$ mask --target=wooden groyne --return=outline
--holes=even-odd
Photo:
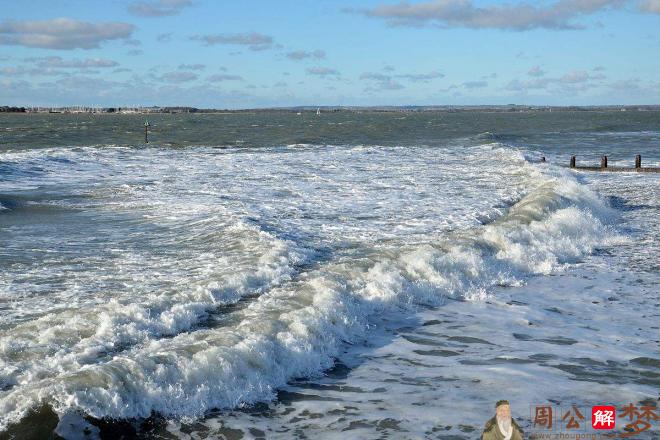
[[[570,159],[569,168],[584,171],[618,172],[631,172],[654,173],[660,173],[660,168],[656,167],[642,167],[642,162],[641,155],[636,155],[635,160],[635,167],[612,167],[608,166],[608,158],[606,155],[602,156],[600,166],[577,166],[575,154]]]

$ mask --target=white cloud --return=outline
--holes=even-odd
[[[546,89],[552,87],[556,89],[584,90],[601,84],[600,81],[606,78],[603,74],[599,73],[593,74],[586,71],[576,70],[555,78],[543,77],[538,76],[533,79],[523,81],[516,79],[509,82],[505,87],[506,90],[523,92],[529,90],[533,90]]]
[[[194,82],[172,83],[163,84],[155,81],[151,78],[136,75],[128,80],[119,81],[83,76],[72,76],[60,79],[55,82],[34,83],[10,78],[0,78],[0,100],[10,105],[30,103],[34,105],[48,106],[53,105],[102,105],[118,107],[140,105],[168,105],[172,106],[185,105],[200,107],[211,107],[220,105],[235,108],[249,106],[272,105],[276,102],[264,102],[263,98],[250,95],[244,92],[221,90],[205,84],[198,84]]]
[[[515,91],[524,91],[536,89],[544,89],[554,82],[557,81],[549,78],[537,78],[535,79],[522,81],[518,79],[515,79],[509,82],[505,87],[506,90]]]
[[[98,48],[103,41],[122,39],[129,39],[136,26],[127,23],[112,22],[92,23],[79,21],[68,18],[57,18],[52,20],[34,21],[5,21],[0,24],[0,44],[53,49],[73,49],[77,48],[86,49]]]
[[[425,2],[412,4],[405,1],[395,4],[381,5],[374,8],[360,11],[365,16],[387,20],[390,25],[419,26],[434,24],[446,27],[488,28],[508,29],[521,31],[538,28],[557,29],[574,29],[583,27],[573,22],[575,18],[595,13],[606,8],[623,6],[628,0],[559,0],[550,4],[535,2],[481,6],[476,5],[473,0],[434,0]]]
[[[56,81],[57,85],[65,88],[74,89],[83,89],[88,88],[92,89],[96,88],[100,90],[108,90],[119,85],[119,82],[95,77],[81,76],[66,76]]]
[[[170,33],[164,33],[158,34],[156,38],[158,42],[170,42],[173,34],[173,32],[168,32]]]
[[[617,90],[623,90],[627,91],[634,90],[638,90],[641,88],[639,79],[631,79],[615,81],[607,86],[611,88]]]
[[[308,58],[321,59],[325,58],[326,54],[324,50],[317,50],[309,52],[302,50],[296,50],[286,54],[287,58],[298,61],[299,60],[307,59]]]
[[[179,70],[194,70],[198,71],[203,70],[207,67],[203,64],[180,64],[178,67]]]
[[[243,79],[242,77],[238,75],[226,74],[216,74],[208,77],[207,80],[212,82],[233,81],[242,81]]]
[[[444,77],[444,75],[436,70],[429,73],[392,75],[388,73],[370,72],[366,72],[361,75],[359,79],[363,80],[372,81],[372,83],[378,90],[397,90],[402,89],[405,87],[394,79],[404,79],[413,82],[419,82],[426,83],[431,81],[431,80]],[[385,68],[384,71],[389,72],[393,71],[393,68]],[[372,86],[367,90],[375,90]]]
[[[253,32],[252,33],[230,34],[200,35],[196,35],[191,37],[192,40],[197,40],[205,42],[208,46],[220,44],[229,45],[243,45],[254,51],[266,50],[273,47],[273,38],[269,36]]]
[[[405,79],[409,80],[413,82],[428,82],[434,79],[443,78],[445,75],[437,71],[434,71],[429,73],[415,74],[404,74],[394,76],[397,78]]]
[[[328,76],[338,76],[341,74],[335,69],[334,69],[326,67],[312,67],[307,69],[307,73],[312,75],[323,76],[323,77]]]
[[[570,84],[583,83],[587,81],[591,78],[589,73],[585,71],[573,71],[568,73],[567,73],[561,77],[559,81],[561,82]]]
[[[545,75],[545,71],[544,71],[537,65],[538,66],[534,66],[526,73],[530,76],[535,77],[540,77],[544,75]]]
[[[82,60],[78,59],[71,59],[67,60],[57,56],[51,56],[53,57],[33,58],[29,58],[25,61],[35,61],[37,66],[43,68],[72,68],[76,69],[99,68],[105,68],[114,67],[120,64],[115,61],[102,58],[90,58]]]
[[[182,9],[192,5],[192,0],[157,0],[155,1],[137,1],[129,4],[128,9],[129,12],[134,15],[146,17],[159,17],[176,15],[180,13]]]
[[[66,70],[50,68],[39,67],[33,68],[28,68],[24,66],[11,66],[9,67],[0,68],[0,75],[16,77],[28,75],[37,77],[42,76],[64,76],[68,74]],[[86,73],[95,73],[89,70],[85,70]]]
[[[364,72],[360,77],[361,80],[369,81],[371,85],[364,90],[368,91],[389,90],[399,90],[404,88],[404,86],[393,79],[391,75],[375,72]]]
[[[656,14],[660,14],[660,0],[644,0],[639,3],[639,8],[642,12],[646,12]]]
[[[10,67],[6,67],[0,68],[0,75],[16,77],[22,75],[29,74],[32,72],[24,67],[20,67],[8,66]]]
[[[161,78],[163,80],[170,83],[181,83],[193,81],[197,79],[198,75],[192,72],[169,72],[162,75]]]
[[[380,90],[400,90],[406,88],[401,84],[399,83],[394,80],[387,80],[389,81],[384,81],[377,83],[377,88]],[[374,89],[373,88],[368,88],[365,90],[369,91]]]
[[[360,79],[365,80],[386,81],[390,80],[392,76],[386,74],[370,72],[366,72],[362,74],[361,73]]]
[[[488,86],[488,82],[484,80],[481,80],[477,81],[469,81],[465,82],[462,84],[464,88],[471,89],[484,88]]]

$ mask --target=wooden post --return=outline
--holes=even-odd
[[[544,163],[546,162],[546,158],[544,157],[545,156],[541,157],[541,162]]]
[[[570,159],[570,168],[575,168],[576,166],[576,157],[574,154]]]
[[[148,143],[148,129],[150,125],[148,121],[149,120],[147,120],[144,125],[145,129],[145,143]]]
[[[641,168],[641,155],[636,155],[635,160],[635,168]]]
[[[605,155],[604,154],[601,158],[601,168],[607,168],[607,156]]]

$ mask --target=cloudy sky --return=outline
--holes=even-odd
[[[660,0],[408,0],[254,0],[232,1],[200,0],[35,0],[27,1],[3,1],[0,17],[0,105],[185,105],[221,108],[308,105],[548,104],[553,105],[628,104],[660,104]]]

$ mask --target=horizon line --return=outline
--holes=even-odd
[[[232,108],[212,107],[200,107],[189,105],[88,105],[81,104],[61,105],[44,105],[32,104],[10,105],[0,105],[0,109],[100,109],[150,109],[154,110],[161,109],[181,109],[211,111],[238,111],[261,110],[291,110],[314,109],[415,109],[483,108],[510,108],[514,107],[548,109],[587,108],[649,108],[660,107],[660,103],[654,104],[580,104],[576,105],[524,104],[509,103],[509,104],[419,104],[352,105],[302,105],[278,106],[236,107]]]

